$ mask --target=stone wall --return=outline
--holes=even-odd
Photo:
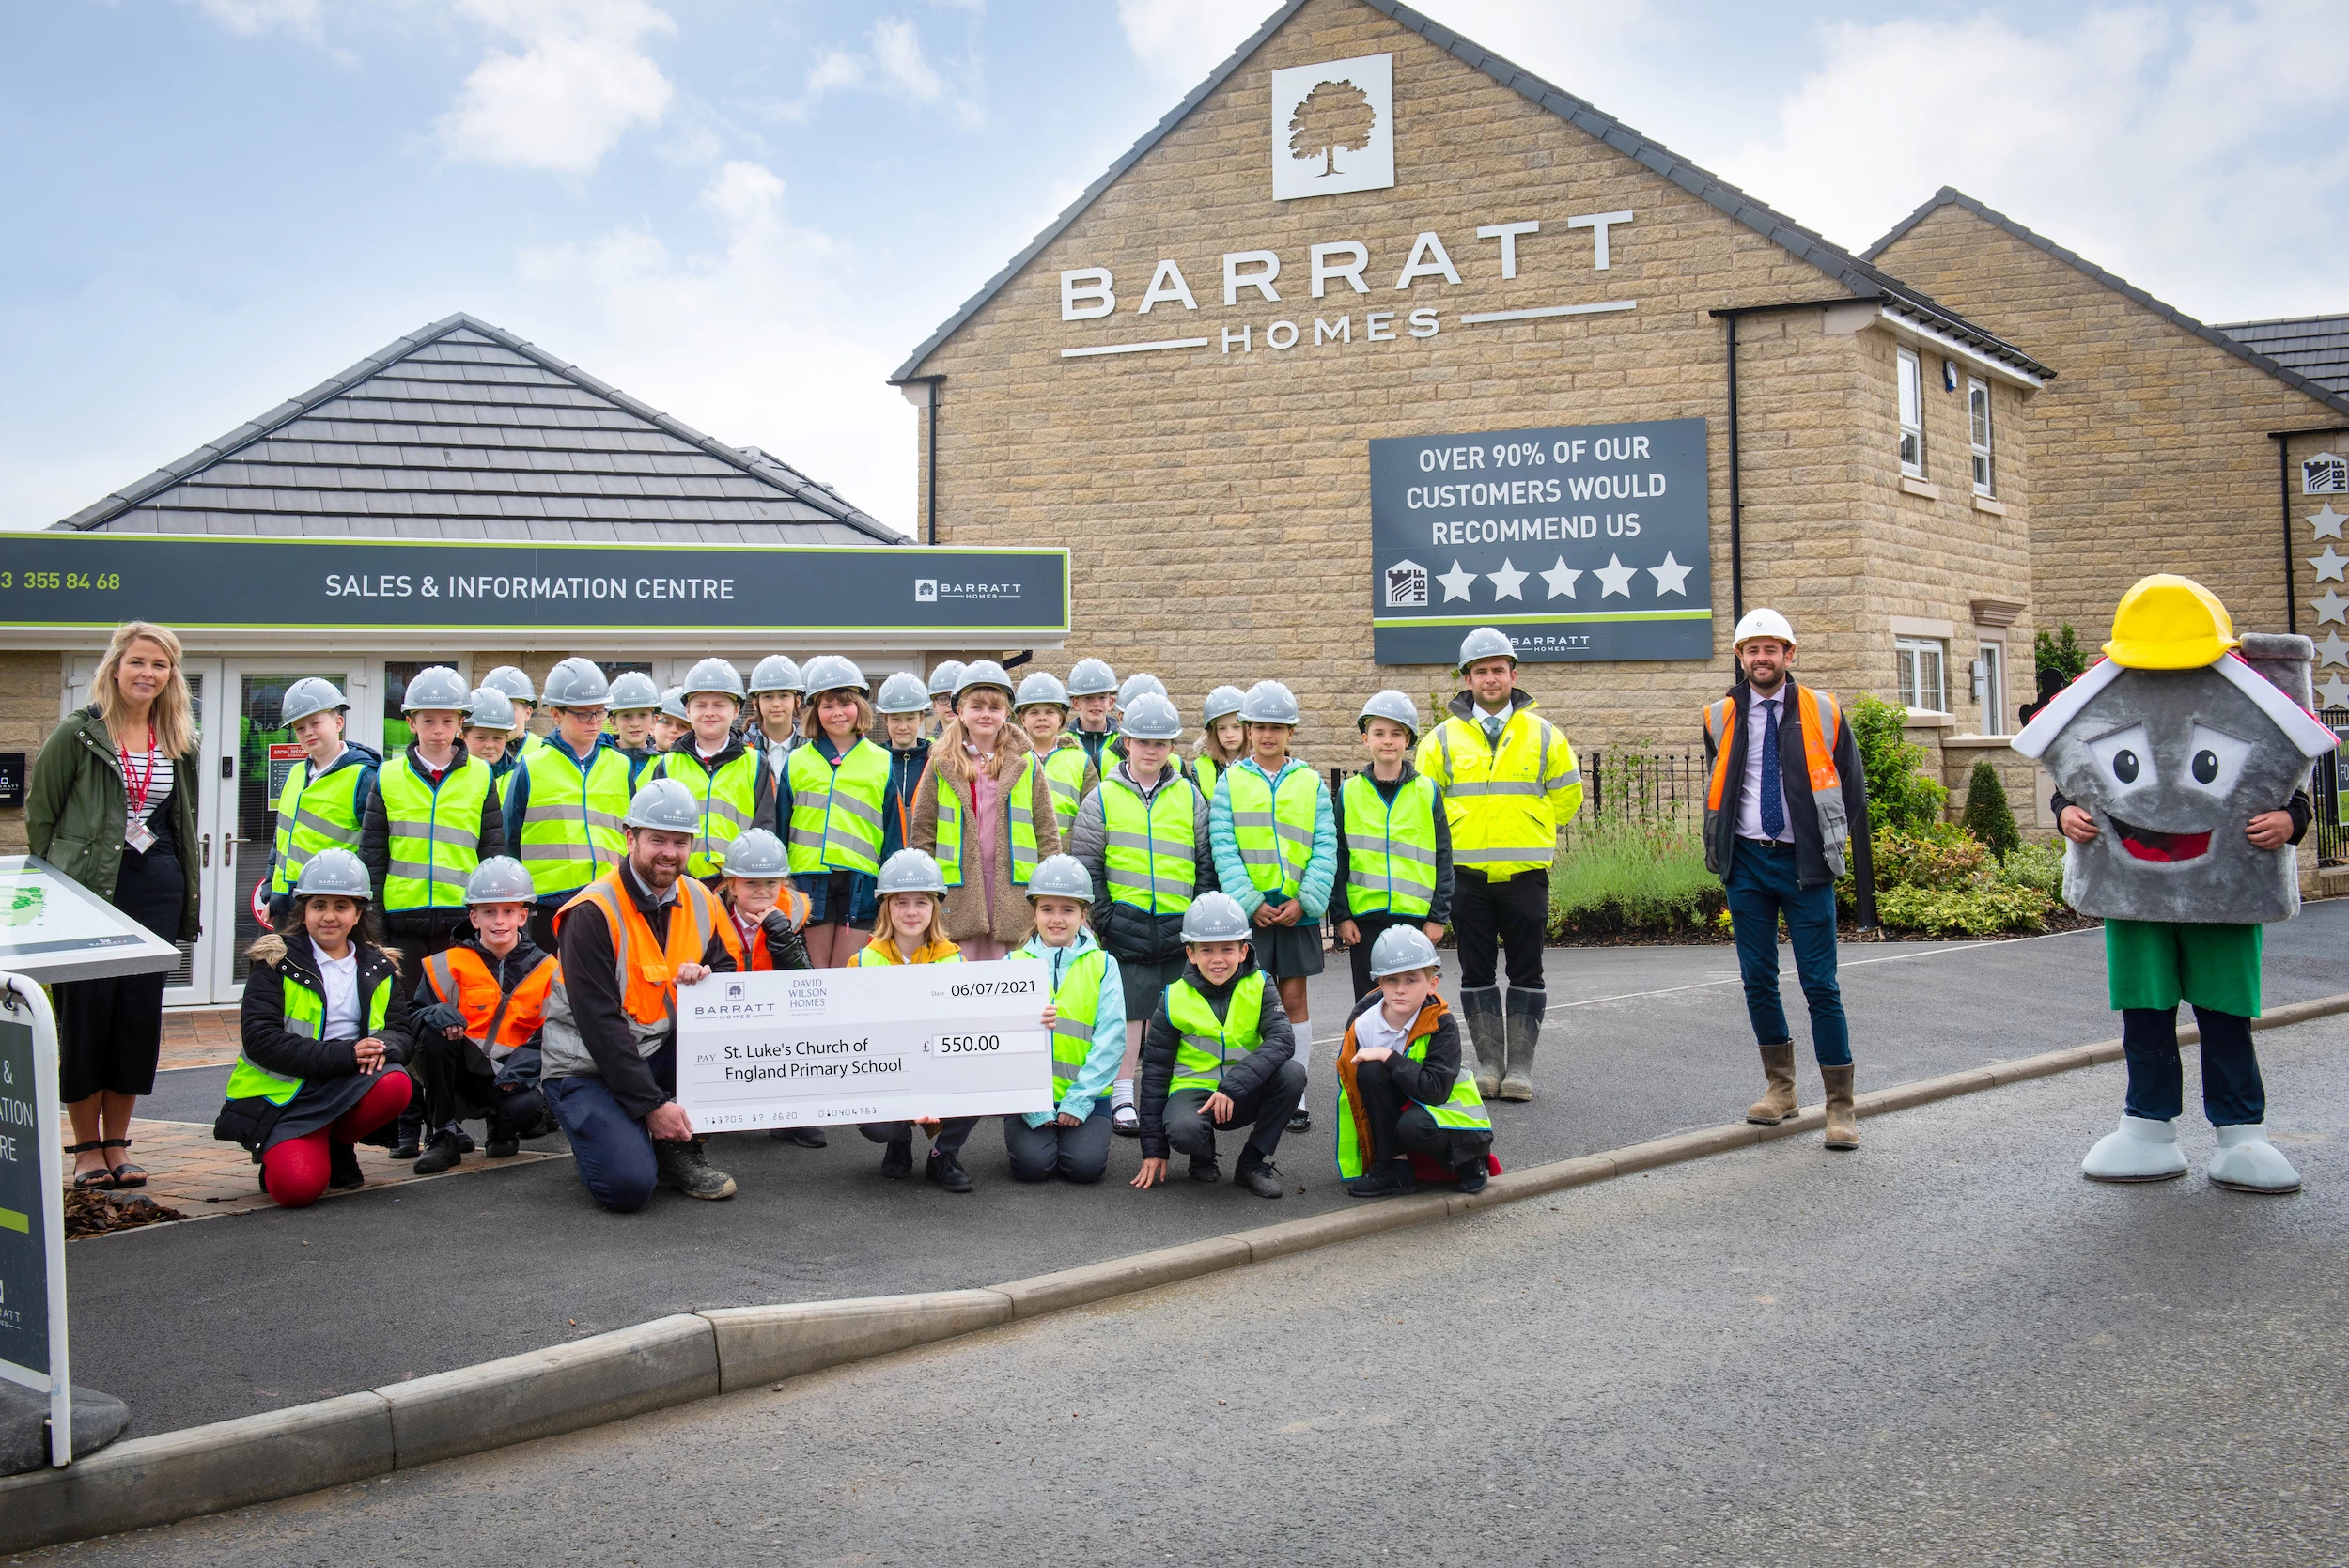
[[[0,652],[0,751],[23,751],[26,757],[26,781],[29,786],[30,764],[59,721],[64,675],[63,656],[54,652]],[[0,854],[26,853],[25,813],[22,808],[0,808]]]

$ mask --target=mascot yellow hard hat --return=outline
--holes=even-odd
[[[2216,596],[2195,581],[2170,574],[2154,574],[2141,579],[2123,595],[2114,613],[2111,638],[2102,650],[2115,664],[2128,669],[2180,670],[2207,667],[2239,645],[2227,610]]]

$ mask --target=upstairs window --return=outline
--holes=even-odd
[[[1921,365],[1918,355],[1910,349],[1901,348],[1897,350],[1898,411],[1900,428],[1900,461],[1903,474],[1922,479],[1924,474],[1924,446],[1922,424],[1922,395]]]
[[[1989,497],[1995,495],[1992,426],[1990,396],[1987,384],[1978,380],[1969,380],[1968,392],[1973,490],[1978,496]]]

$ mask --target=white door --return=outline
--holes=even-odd
[[[2011,733],[2006,706],[2006,681],[2003,643],[1984,640],[1978,645],[1983,675],[1980,696],[1983,712],[1980,733],[1986,736],[2001,736]]]

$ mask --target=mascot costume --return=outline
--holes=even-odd
[[[2128,1089],[2119,1127],[2089,1151],[2082,1173],[2099,1181],[2151,1181],[2181,1176],[2188,1168],[2175,1135],[2183,1091],[2177,1027],[2178,1003],[2192,1004],[2200,1029],[2205,1111],[2217,1131],[2209,1178],[2223,1188],[2263,1194],[2297,1191],[2299,1174],[2264,1136],[2265,1099],[2249,1028],[2260,1012],[2263,923],[2292,919],[2299,906],[2295,845],[2310,821],[2304,784],[2311,763],[2339,741],[2309,710],[2312,645],[2307,638],[2234,633],[2226,608],[2200,583],[2167,574],[2145,577],[2121,598],[2102,660],[2046,704],[2013,741],[2015,751],[2043,762],[2056,781],[2058,815],[2077,806],[2093,824],[2067,832],[2063,895],[2076,910],[2105,920],[2110,1006],[2123,1013]]]

